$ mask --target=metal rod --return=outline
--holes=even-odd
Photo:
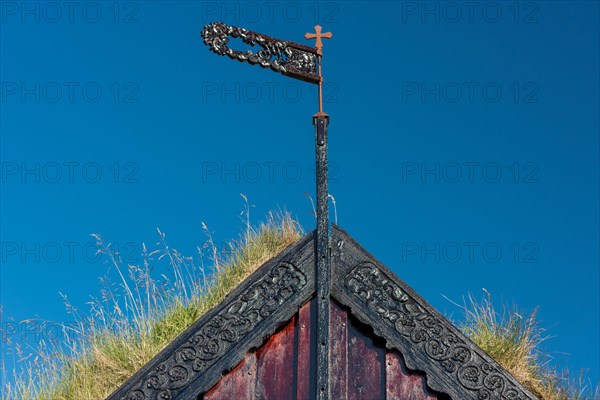
[[[320,79],[318,84],[318,88],[319,94],[318,92],[319,106],[319,113],[321,114],[323,113],[322,94],[322,86],[323,82],[322,75],[322,57],[318,55],[318,74]]]
[[[317,320],[317,390],[316,399],[325,400],[330,399],[329,386],[329,346],[330,308],[330,287],[329,226],[328,195],[328,160],[327,129],[329,121],[329,116],[325,115],[321,111],[313,117],[313,124],[315,128],[316,160],[317,229],[316,244]]]

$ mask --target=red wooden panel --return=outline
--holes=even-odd
[[[317,383],[311,378],[316,360],[316,355],[312,346],[315,342],[315,330],[311,328],[311,317],[316,318],[316,300],[313,299],[301,307],[298,315],[296,327],[297,337],[297,347],[296,351],[297,357],[297,390],[296,392],[298,400],[308,400],[314,397],[314,391]]]
[[[270,400],[284,400],[288,399],[307,400],[315,398],[316,378],[316,300],[314,299],[302,306],[297,315],[280,329],[255,353],[249,353],[239,365],[221,379],[203,398],[207,400]],[[387,352],[381,339],[375,338],[371,330],[349,314],[345,308],[332,300],[330,326],[330,356],[331,398],[335,400],[369,400],[373,399],[408,400],[440,400],[448,398],[442,395],[438,396],[428,389],[422,374],[408,370],[400,354],[396,352]]]
[[[256,384],[256,357],[254,353],[249,353],[242,362],[222,378],[216,386],[204,396],[204,400],[246,399],[254,399],[255,388]]]
[[[330,311],[330,390],[332,399],[347,400],[348,396],[347,387],[348,389],[348,356],[347,335],[348,331],[347,326],[347,314],[338,304],[332,301]]]
[[[386,356],[386,382],[387,400],[436,400],[437,396],[430,394],[425,384],[424,377],[416,373],[409,372],[400,356],[394,353],[388,353]]]
[[[256,396],[258,399],[273,400],[292,399],[295,392],[295,383],[294,381],[295,373],[294,352],[295,318],[294,316],[291,321],[279,332],[273,335],[266,344],[257,351],[257,373]]]
[[[348,389],[347,398],[350,400],[363,400],[382,399],[385,395],[385,352],[382,346],[377,346],[373,339],[362,331],[361,326],[354,323],[348,324],[348,365],[347,369],[348,373]]]

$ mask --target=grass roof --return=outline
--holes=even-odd
[[[123,265],[117,253],[96,234],[98,248],[107,256],[118,282],[112,285],[107,281],[100,298],[90,301],[90,312],[84,316],[66,303],[78,322],[74,327],[65,325],[64,330],[71,330],[59,344],[42,341],[34,352],[13,371],[14,381],[2,388],[2,399],[38,399],[91,400],[104,399],[203,314],[221,302],[227,294],[261,265],[304,236],[299,223],[286,212],[269,214],[266,221],[253,229],[247,219],[245,230],[239,239],[229,242],[225,250],[217,248],[208,229],[203,225],[208,239],[195,258],[186,257],[167,245],[164,234],[160,233],[160,249],[151,251],[143,246],[143,265]],[[524,318],[517,310],[496,312],[489,297],[479,302],[470,297],[464,306],[465,320],[457,324],[466,335],[498,362],[526,387],[542,399],[565,400],[600,398],[584,380],[574,381],[566,374],[550,368],[546,357],[540,350],[540,344],[544,340],[543,331],[537,325],[535,311]],[[170,275],[157,278],[152,274],[153,264],[162,260],[169,265]]]

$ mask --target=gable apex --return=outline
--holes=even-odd
[[[232,373],[268,341],[278,335],[278,327],[301,323],[306,344],[301,357],[297,341],[292,350],[296,377],[302,375],[302,382],[309,382],[307,387],[314,388],[317,374],[315,365],[306,363],[300,368],[299,359],[316,357],[318,321],[316,306],[311,312],[308,303],[315,304],[316,288],[316,233],[314,231],[264,264],[232,291],[221,303],[201,317],[107,398],[114,400],[197,399],[217,387],[223,376]],[[346,315],[369,329],[363,336],[382,344],[389,353],[378,364],[385,372],[389,361],[401,354],[407,368],[414,373],[421,373],[426,384],[422,393],[437,393],[438,399],[523,400],[537,398],[389,269],[380,262],[337,225],[332,225],[330,242],[331,308],[333,313],[329,323],[331,331],[340,330],[335,324],[336,315]],[[347,359],[334,345],[330,351],[331,380],[336,380],[336,368],[345,368],[346,374],[351,374]],[[337,399],[335,389],[340,385],[332,385],[330,398]],[[397,386],[398,382],[384,381],[383,385]],[[329,341],[339,343],[339,337],[332,336]],[[250,374],[244,379],[261,379]],[[352,382],[352,376],[347,376],[347,382]],[[254,398],[263,398],[256,392]]]

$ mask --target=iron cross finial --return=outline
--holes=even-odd
[[[324,38],[330,39],[332,38],[332,34],[331,32],[321,33],[322,29],[321,25],[317,25],[313,28],[315,29],[315,33],[306,33],[305,36],[306,39],[311,39],[316,38],[316,42],[315,47],[316,48],[319,55],[322,55],[322,49],[323,45],[321,39]]]

